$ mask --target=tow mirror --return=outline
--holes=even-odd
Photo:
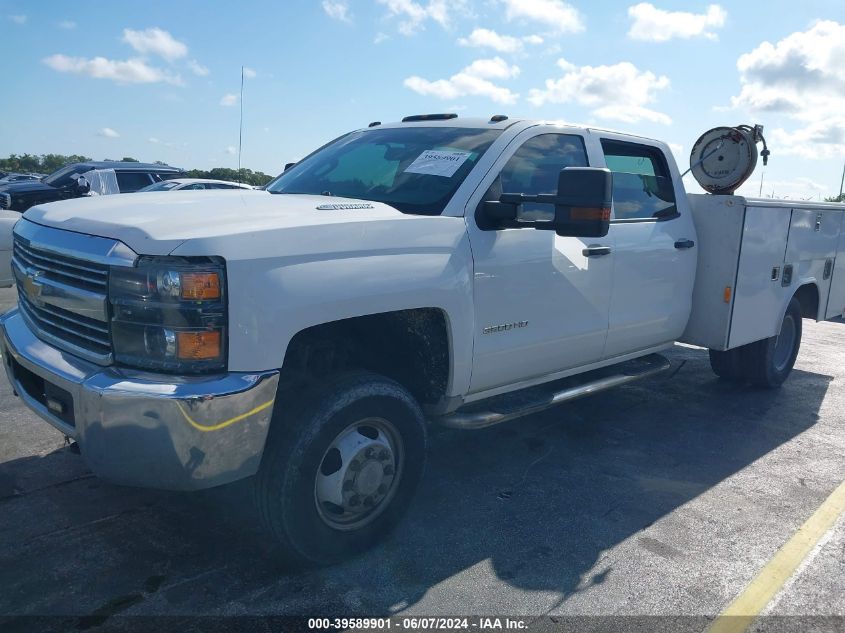
[[[83,176],[79,176],[76,181],[76,192],[79,196],[83,196],[87,195],[90,191],[91,187],[89,181]]]
[[[591,237],[605,237],[609,230],[612,200],[612,173],[605,168],[571,167],[560,170],[557,194],[539,194],[503,193],[498,200],[485,202],[483,209],[486,223],[492,228],[533,228],[539,230],[554,230],[560,236]],[[527,203],[543,205],[549,205],[548,210],[534,210],[526,212],[522,206]]]

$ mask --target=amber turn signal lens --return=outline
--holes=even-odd
[[[182,273],[181,278],[181,297],[185,300],[206,300],[219,299],[221,296],[220,279],[219,274],[211,272],[212,273]]]
[[[595,207],[573,207],[570,212],[570,220],[589,221],[606,221],[610,219],[611,212],[611,208]]]
[[[222,352],[221,345],[221,331],[195,331],[193,332],[177,332],[177,355],[180,360],[209,360],[221,357]]]
[[[725,287],[723,298],[726,304],[730,304],[732,299],[732,288],[728,286],[729,287]]]

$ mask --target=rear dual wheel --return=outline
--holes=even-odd
[[[735,382],[747,382],[759,387],[774,388],[781,386],[793,369],[800,349],[803,328],[801,304],[794,296],[788,306],[778,335],[724,352],[710,350],[710,360],[713,371],[721,378]]]

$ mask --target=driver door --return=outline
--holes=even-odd
[[[601,255],[590,254],[586,249],[596,246],[612,246],[610,238],[560,237],[555,232],[529,228],[499,229],[480,228],[485,226],[479,205],[485,200],[496,200],[501,193],[555,193],[560,169],[572,166],[589,166],[583,135],[533,128],[518,136],[498,160],[470,201],[466,211],[469,235],[474,261],[475,332],[474,359],[470,391],[474,393],[529,381],[602,360],[608,329],[613,263],[612,251]],[[537,219],[554,212],[550,205],[524,205],[523,215]]]

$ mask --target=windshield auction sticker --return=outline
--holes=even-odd
[[[405,173],[411,173],[449,177],[453,176],[463,163],[471,156],[471,152],[452,150],[427,150],[419,156],[405,169]]]

